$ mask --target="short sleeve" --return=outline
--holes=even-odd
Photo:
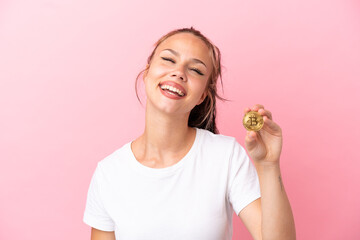
[[[255,168],[253,164],[247,154],[244,148],[235,140],[231,155],[229,168],[228,195],[228,199],[232,205],[234,211],[238,216],[242,209],[255,200],[261,197],[260,192],[260,186],[258,176]]]
[[[84,214],[83,218],[83,222],[94,228],[104,231],[114,231],[114,226],[115,226],[113,221],[104,207],[103,198],[101,191],[101,184],[104,179],[103,174],[101,170],[100,165],[98,164],[92,177],[88,191],[86,205]]]

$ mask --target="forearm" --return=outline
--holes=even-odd
[[[279,240],[285,239],[288,240],[296,239],[294,220],[290,204],[285,191],[281,176],[280,167],[278,163],[276,164],[255,164],[258,174],[260,183],[262,216],[262,240],[274,239]]]

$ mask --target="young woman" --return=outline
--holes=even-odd
[[[193,28],[186,28],[172,31],[164,36],[157,42],[146,67],[142,73],[146,91],[146,116],[144,133],[136,139],[126,144],[98,163],[90,184],[83,221],[92,227],[91,239],[96,240],[124,239],[129,240],[150,239],[163,240],[230,240],[232,236],[232,222],[233,210],[239,216],[254,239],[295,239],[295,228],[291,208],[282,183],[279,163],[282,144],[281,128],[273,121],[271,112],[258,104],[250,108],[244,109],[244,113],[255,110],[264,117],[264,127],[258,132],[248,131],[245,140],[245,146],[254,163],[253,165],[243,147],[232,137],[218,134],[215,122],[215,106],[217,95],[216,87],[218,79],[221,75],[220,53],[217,47],[198,31]]]

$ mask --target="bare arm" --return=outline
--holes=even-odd
[[[289,240],[296,239],[295,228],[294,220],[290,204],[282,182],[279,165],[270,165],[268,166],[257,166],[257,170],[259,177],[262,200],[261,199],[262,219],[262,233],[263,239],[287,239]]]
[[[263,116],[264,122],[263,128],[259,132],[248,131],[245,140],[245,145],[251,158],[253,159],[258,174],[261,194],[261,199],[250,204],[239,213],[239,216],[255,239],[259,239],[266,240],[270,239],[283,240],[295,240],[296,236],[294,220],[290,204],[283,185],[280,169],[280,157],[282,146],[282,129],[272,119],[272,115],[270,111],[264,109],[263,105],[257,104],[251,109],[249,108],[245,109],[245,113],[251,110],[256,111]]]
[[[257,240],[275,239],[279,240],[284,239],[291,240],[296,239],[295,225],[291,207],[289,202],[281,179],[280,170],[279,166],[268,166],[263,170],[264,166],[258,166],[257,169],[259,177],[261,192],[261,199],[257,199],[242,210],[239,215],[244,224],[251,234],[253,238]]]
[[[254,240],[260,240],[262,239],[261,230],[261,218],[262,220],[261,211],[261,198],[259,198],[248,205],[240,211],[239,215],[238,215],[244,224],[245,226],[252,236]]]
[[[110,232],[104,231],[99,230],[95,228],[91,228],[91,240],[115,240],[115,236],[114,231]]]

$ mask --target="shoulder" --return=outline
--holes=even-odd
[[[219,171],[222,169],[227,172],[231,168],[235,166],[240,165],[246,160],[247,154],[245,150],[237,141],[235,137],[221,134],[215,134],[209,131],[200,129],[201,139],[200,141],[198,155],[200,159],[204,159],[204,166],[209,164],[214,167]]]
[[[238,142],[235,137],[221,134],[215,134],[207,130],[202,129],[198,129],[199,132],[201,136],[201,149],[202,149],[210,154],[215,154],[216,152],[216,155],[220,154],[224,157],[232,157],[235,151],[236,152],[240,152],[241,154],[245,154],[245,150]]]
[[[131,150],[130,146],[131,142],[128,142],[121,147],[117,149],[110,154],[108,155],[98,162],[97,166],[99,170],[107,174],[112,172],[116,173],[118,170],[123,168],[124,164],[126,164],[126,160],[130,158],[131,156]]]
[[[207,130],[202,129],[198,129],[199,133],[202,135],[202,139],[203,145],[207,145],[208,146],[210,145],[217,149],[220,148],[230,148],[234,146],[237,142],[235,138],[235,137],[225,135],[221,134],[215,134]]]

